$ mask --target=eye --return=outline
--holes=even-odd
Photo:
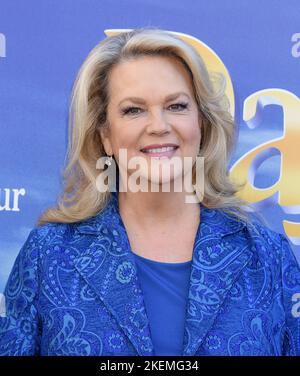
[[[172,106],[174,110],[177,111],[177,110],[182,111],[188,108],[188,103],[176,103],[174,104],[173,104],[169,106],[171,108]]]
[[[129,106],[131,107],[127,107],[123,109],[122,110],[122,114],[124,115],[128,114],[135,115],[139,113],[138,111],[141,110],[139,107],[135,107]]]

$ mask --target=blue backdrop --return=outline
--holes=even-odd
[[[248,96],[260,90],[270,88],[285,89],[300,98],[300,28],[299,24],[300,0],[281,1],[277,0],[213,0],[209,1],[149,0],[136,1],[132,0],[0,0],[0,158],[1,162],[0,177],[0,292],[4,290],[5,283],[17,253],[43,210],[54,203],[61,188],[60,184],[67,140],[67,123],[69,96],[77,71],[91,49],[100,41],[106,37],[104,31],[108,29],[130,29],[143,26],[153,26],[190,35],[202,41],[217,53],[228,69],[235,91],[235,116],[239,126],[239,144],[232,160],[232,164],[243,155],[258,145],[283,134],[283,108],[275,105],[266,107],[263,111],[260,126],[251,130],[243,120],[243,104]],[[280,174],[280,156],[274,156],[260,166],[256,173],[255,183],[262,188],[274,183]],[[277,202],[263,206],[263,213],[274,230],[284,233],[283,218],[300,222],[300,214],[286,214]],[[297,243],[297,237],[293,236],[295,256],[300,260],[300,247]],[[294,120],[298,128],[298,137],[300,129],[300,118]]]

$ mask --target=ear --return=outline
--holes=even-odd
[[[112,155],[113,153],[112,145],[110,139],[110,133],[108,128],[106,127],[100,127],[98,130],[100,135],[101,141],[105,150],[106,154],[108,155]]]

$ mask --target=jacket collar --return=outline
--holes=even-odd
[[[106,206],[98,215],[76,224],[76,229],[79,233],[91,236],[91,244],[74,260],[76,269],[85,279],[87,283],[91,286],[113,316],[140,355],[154,355],[154,351],[150,333],[150,328],[134,258],[124,224],[119,213],[118,198],[118,192],[113,192]],[[237,220],[226,214],[220,209],[209,209],[201,204],[201,221],[195,237],[185,322],[183,355],[194,355],[212,326],[225,298],[244,267],[250,260],[252,253],[246,243],[245,237],[239,236],[246,226],[244,222]]]

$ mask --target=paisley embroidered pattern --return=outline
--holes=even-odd
[[[0,355],[153,355],[154,351],[146,309],[134,259],[125,228],[119,213],[117,193],[113,193],[105,209],[95,216],[84,221],[71,224],[47,224],[32,230],[18,255],[11,272],[4,292],[6,303],[6,317],[0,317]],[[300,319],[292,316],[292,295],[300,292],[300,268],[286,238],[255,222],[251,226],[226,214],[220,209],[211,209],[201,206],[201,221],[195,240],[184,331],[183,355],[300,355]]]

